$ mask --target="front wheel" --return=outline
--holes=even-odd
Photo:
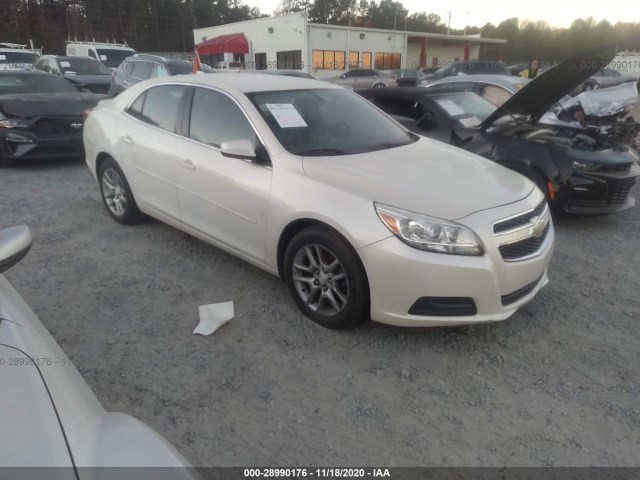
[[[386,86],[385,84],[381,83],[377,83],[372,87],[375,88],[385,88]]]
[[[132,224],[137,222],[143,217],[137,206],[130,187],[124,174],[120,167],[114,159],[109,158],[101,164],[98,176],[99,180],[102,199],[109,213],[117,222],[125,224]]]
[[[364,269],[356,252],[340,234],[322,226],[314,226],[299,232],[288,245],[284,260],[285,279],[290,292],[299,308],[306,316],[326,328],[339,329],[354,327],[370,318],[370,307],[368,283]]]

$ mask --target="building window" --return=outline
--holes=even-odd
[[[362,68],[371,69],[372,67],[372,53],[370,52],[363,52],[362,55]]]
[[[277,52],[277,69],[302,69],[301,50],[295,50],[293,51],[289,51]]]
[[[267,60],[266,53],[256,53],[255,56],[255,68],[256,70],[260,70],[267,69]]]
[[[351,51],[349,54],[349,68],[358,68],[360,67],[359,56],[359,52],[355,51]]]
[[[376,52],[375,57],[375,69],[386,70],[400,69],[401,61],[401,53],[384,53]]]
[[[313,68],[317,69],[332,70],[343,70],[346,68],[345,51],[321,50],[313,50]]]

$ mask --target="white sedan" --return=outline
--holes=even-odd
[[[328,82],[254,74],[170,77],[139,83],[114,99],[101,102],[88,116],[84,130],[86,163],[98,182],[107,211],[119,223],[134,223],[145,213],[208,242],[284,279],[301,312],[327,328],[345,328],[370,319],[385,323],[408,326],[457,325],[506,319],[529,300],[548,282],[546,270],[552,254],[554,234],[551,218],[543,194],[526,178],[473,154],[412,134],[366,100]]]
[[[32,239],[30,230],[24,225],[0,230],[0,423],[2,430],[0,437],[0,468],[3,478],[38,478],[74,480],[106,478],[128,478],[123,467],[133,468],[135,479],[146,480],[196,480],[202,478],[182,455],[160,435],[143,423],[125,414],[106,411],[77,370],[41,322],[2,274],[21,260],[30,250]]]

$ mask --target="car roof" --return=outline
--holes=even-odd
[[[8,70],[0,69],[0,75],[51,75],[50,73],[44,72],[40,70],[32,69],[28,70],[18,69],[10,69]]]
[[[250,93],[289,90],[316,89],[330,89],[345,90],[341,87],[324,81],[280,75],[267,75],[256,73],[225,73],[214,75],[201,74],[181,75],[170,77],[163,77],[159,79],[145,81],[145,84],[155,83],[159,84],[176,83],[188,83],[194,85],[198,85],[216,87],[232,92]]]
[[[457,76],[447,77],[433,81],[422,87],[427,88],[431,86],[449,83],[462,83],[466,82],[479,83],[486,83],[509,87],[516,87],[518,84],[527,83],[531,80],[520,77],[506,75],[486,74],[476,74],[478,75]]]
[[[86,60],[97,61],[95,58],[87,56],[71,56],[63,55],[65,56],[55,55],[43,55],[43,56],[39,58],[55,58],[60,61]]]

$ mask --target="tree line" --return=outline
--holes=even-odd
[[[239,0],[1,0],[0,19],[0,41],[24,44],[31,38],[36,48],[43,47],[45,53],[63,53],[66,39],[126,42],[139,51],[191,51],[193,47],[193,28],[219,25],[266,16],[262,11]],[[607,43],[616,43],[621,50],[640,51],[640,23],[610,23],[606,20],[598,21],[592,18],[575,20],[569,28],[554,28],[545,22],[531,22],[511,17],[496,25],[489,23],[482,26],[470,25],[463,29],[450,29],[439,15],[423,12],[409,14],[400,1],[386,0],[282,0],[274,14],[307,10],[311,22],[425,32],[476,35],[507,40],[503,54],[506,61],[522,61],[532,58],[553,62],[563,60],[577,53]]]

